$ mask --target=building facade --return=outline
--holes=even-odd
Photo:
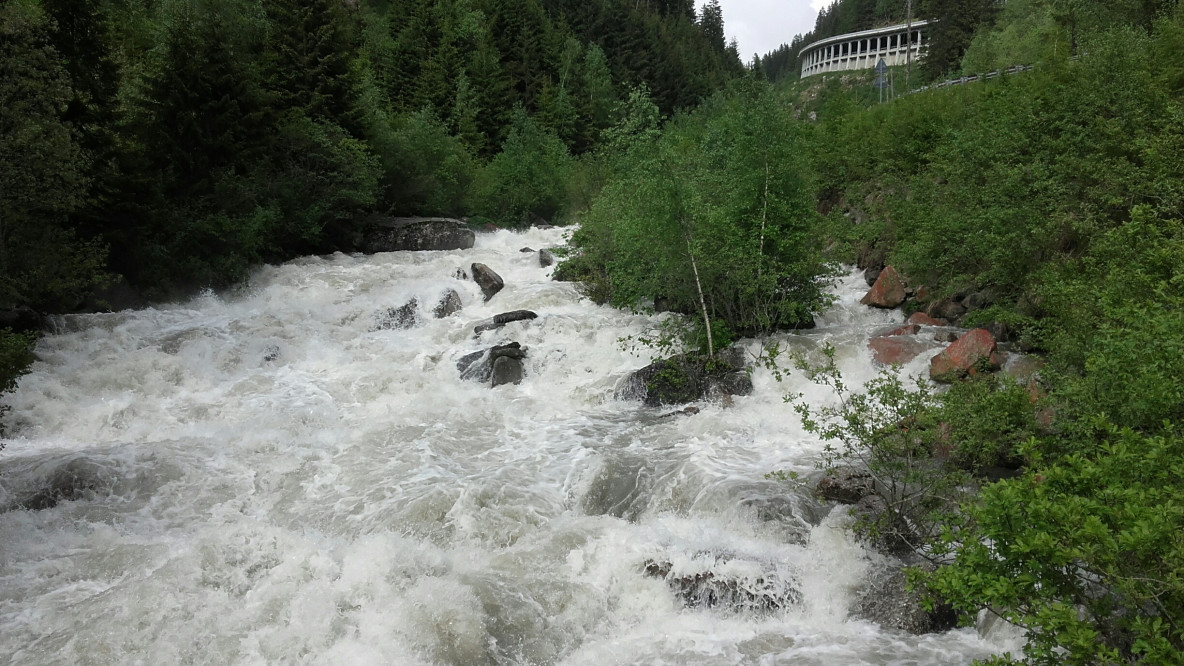
[[[927,43],[929,21],[915,21],[911,25],[903,24],[831,37],[811,44],[800,51],[802,78],[828,72],[873,69],[882,57],[888,66],[905,65],[911,50],[913,61],[923,57]]]

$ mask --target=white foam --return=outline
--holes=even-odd
[[[37,348],[38,361],[9,400],[11,437],[0,460],[0,501],[12,503],[69,460],[84,460],[94,487],[51,509],[0,513],[0,657],[13,664],[122,663],[510,664],[958,663],[985,656],[1011,639],[984,640],[967,630],[921,638],[895,635],[846,617],[869,557],[831,517],[812,528],[791,488],[763,477],[773,469],[812,471],[822,444],[805,434],[781,396],[801,392],[818,405],[834,398],[794,375],[779,385],[765,369],[753,374],[757,392],[728,408],[706,403],[698,416],[669,419],[612,397],[620,379],[649,361],[621,350],[618,338],[643,332],[650,318],[589,304],[569,284],[554,283],[522,245],[537,249],[562,243],[562,229],[480,234],[472,251],[310,258],[258,270],[243,289],[143,311],[66,318]],[[664,582],[642,574],[653,558],[744,580],[765,570],[800,587],[802,603],[765,616],[685,608]],[[841,366],[856,383],[874,375],[864,343],[868,332],[901,316],[858,307],[859,275],[842,279],[836,306],[811,333],[783,337],[790,347],[813,348],[827,340],[839,346]],[[513,340],[529,348],[524,384],[493,389],[459,380],[454,361],[466,353]],[[375,314],[417,298],[423,324],[410,330],[374,330]],[[502,274],[507,288],[487,303],[474,283],[452,277],[476,261]],[[514,309],[535,309],[540,318],[474,337],[474,322]],[[465,308],[452,318],[432,320],[429,310],[449,287],[459,292]],[[608,505],[634,508],[597,516]]]

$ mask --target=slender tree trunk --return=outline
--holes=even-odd
[[[770,165],[767,147],[764,154],[764,169],[765,173],[762,216],[760,238],[760,243],[758,257],[758,278],[763,270],[763,264],[764,250],[768,217],[769,198],[770,176]]]
[[[707,337],[709,358],[714,358],[714,346],[710,319],[706,305],[694,251],[689,233],[684,232],[684,238],[688,248],[688,252],[691,262],[702,313],[704,321]]]

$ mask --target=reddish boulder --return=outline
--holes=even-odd
[[[889,336],[896,336],[915,335],[919,333],[922,328],[918,325],[905,325],[889,332],[884,335]]]
[[[907,363],[926,351],[932,349],[930,345],[911,336],[894,335],[871,338],[867,346],[872,351],[874,359],[878,362],[886,365]]]
[[[933,326],[948,326],[949,324],[946,320],[935,318],[928,315],[923,312],[916,312],[908,318],[907,323],[912,325]]]
[[[862,304],[874,307],[889,309],[898,307],[903,303],[906,297],[904,282],[893,267],[888,266],[881,272],[872,288],[861,300]]]
[[[997,369],[995,365],[999,360],[996,350],[996,343],[992,335],[984,329],[975,329],[968,332],[947,348],[932,358],[930,365],[930,377],[937,381],[951,382],[981,368],[985,365]]]

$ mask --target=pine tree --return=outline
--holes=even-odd
[[[88,185],[86,156],[74,138],[71,126],[63,118],[74,96],[61,54],[54,48],[50,31],[51,21],[35,3],[11,2],[0,5],[0,308],[26,305],[41,309],[75,308],[82,294],[100,278],[103,256],[98,248],[78,243],[67,223],[67,217],[81,205]]]
[[[334,0],[268,0],[268,15],[273,25],[267,45],[267,54],[269,63],[268,82],[282,107],[302,109],[310,118],[328,120],[348,130],[356,136],[362,136],[360,124],[355,112],[356,85],[350,65],[351,42],[346,31],[342,5]]]

